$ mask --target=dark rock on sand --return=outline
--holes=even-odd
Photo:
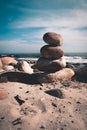
[[[63,94],[61,90],[57,89],[50,89],[52,90],[48,90],[44,92],[52,96],[60,98],[63,98]]]
[[[45,58],[48,58],[51,59],[49,58],[53,59],[57,59],[61,58],[64,54],[64,51],[60,48],[57,46],[46,45],[42,47],[40,51],[42,56]]]
[[[52,32],[48,32],[44,34],[43,39],[45,42],[51,45],[52,45],[56,46],[54,45],[59,46],[63,45],[63,39],[61,35],[57,33]]]
[[[23,105],[21,104],[25,103],[25,101],[21,99],[20,99],[19,95],[17,95],[14,97],[19,104],[19,105]]]
[[[72,69],[76,72],[75,73],[74,79],[79,81],[82,82],[87,82],[87,66],[80,68],[74,68]]]

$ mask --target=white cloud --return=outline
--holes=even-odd
[[[2,41],[1,39],[0,44],[0,52],[3,53],[28,53],[35,52],[39,52],[40,49],[42,45],[41,44],[37,44],[35,48],[35,44],[31,43],[33,44],[29,44],[28,41],[27,41],[20,39],[15,39],[13,40],[4,40]]]
[[[64,43],[62,47],[65,52],[87,52],[87,34],[85,33],[83,32],[85,31],[80,32],[82,31],[68,29],[64,29],[52,28],[53,27],[49,28],[51,27],[45,29],[41,32],[38,33],[43,34],[46,32],[50,31],[54,32],[59,33],[61,34],[64,40]]]
[[[38,27],[63,27],[72,28],[87,26],[87,14],[86,12],[87,10],[79,10],[81,9],[75,10],[77,9],[73,10],[69,9],[68,10],[64,10],[60,11],[56,10],[53,10],[53,12],[48,11],[48,13],[46,12],[43,13],[43,10],[42,13],[43,14],[41,17],[41,13],[40,11],[40,15],[36,17],[28,18],[27,16],[27,18],[23,20],[24,19],[17,21],[13,22],[10,26],[12,28],[19,28],[19,29],[23,28]]]
[[[63,47],[64,51],[71,52],[71,51],[80,52],[87,52],[87,32],[79,30],[79,28],[83,27],[87,27],[87,10],[85,9],[67,9],[63,10],[51,10],[45,11],[35,10],[31,10],[29,11],[35,13],[36,11],[36,17],[35,15],[29,18],[28,16],[25,18],[21,20],[13,22],[10,26],[11,28],[15,28],[21,30],[19,29],[34,28],[40,28],[41,26],[41,29],[36,30],[29,32],[26,33],[28,34],[22,34],[23,37],[28,40],[35,42],[36,44],[32,44],[26,45],[26,51],[28,51],[27,47],[28,48],[32,50],[34,50],[34,46],[37,51],[39,51],[40,47],[44,44],[42,38],[44,33],[48,32],[49,31],[53,31],[59,33],[63,36],[64,40],[64,44]],[[87,4],[85,5],[84,2],[82,3],[85,7]],[[30,10],[26,10],[28,15],[28,11]],[[36,45],[36,48],[35,46]]]

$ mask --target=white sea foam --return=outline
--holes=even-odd
[[[87,63],[87,59],[83,58],[84,57],[74,56],[65,56],[66,62],[75,63]]]
[[[66,61],[66,62],[71,63],[87,63],[87,59],[82,57],[76,56],[64,56]],[[31,57],[27,57],[25,58],[18,58],[18,60],[23,60],[35,62],[39,59],[35,57],[36,58]]]
[[[84,64],[82,63],[87,64],[87,53],[66,53],[65,56],[64,56],[67,63],[71,63],[75,64],[76,63],[82,64]],[[34,63],[37,61],[40,56],[40,54],[38,53],[33,53],[29,54],[11,54],[10,56],[17,58],[19,60],[24,60],[29,62]],[[7,54],[1,54],[1,56],[7,56]]]
[[[20,61],[21,60],[31,62],[33,63],[37,61],[39,59],[37,58],[30,57],[22,58],[22,57],[17,59]]]

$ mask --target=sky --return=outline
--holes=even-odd
[[[53,32],[61,34],[64,40],[64,44],[60,47],[65,51],[63,52],[87,52],[87,0],[0,0],[0,53],[35,53],[40,52],[40,48],[46,44],[43,40],[43,35],[47,32]]]

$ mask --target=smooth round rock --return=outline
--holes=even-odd
[[[51,45],[58,46],[62,46],[63,44],[63,39],[61,35],[54,32],[48,32],[44,34],[43,39],[45,42]]]
[[[4,72],[4,68],[3,70],[0,66],[0,73]]]
[[[5,65],[4,64],[3,69],[7,71],[12,70],[14,70],[14,66],[10,65]]]
[[[46,58],[57,59],[61,58],[64,54],[64,51],[60,48],[57,46],[46,45],[42,47],[40,51],[42,56]]]
[[[36,65],[37,69],[39,69],[41,71],[53,72],[61,69],[65,67],[66,66],[66,62],[65,57],[61,57],[60,59],[55,60],[49,59],[42,57],[40,57],[37,62]]]
[[[64,68],[54,73],[49,73],[45,74],[45,73],[40,77],[39,77],[38,81],[41,82],[47,82],[45,83],[50,82],[55,82],[59,81],[68,80],[72,78],[74,76],[75,72],[70,68]]]
[[[5,99],[6,98],[8,94],[7,91],[3,90],[0,90],[0,100]]]
[[[11,64],[12,65],[16,65],[17,63],[17,62],[14,58],[10,57],[2,57],[1,60],[3,65],[7,65]]]
[[[19,63],[20,69],[26,73],[31,74],[33,73],[33,70],[27,61],[20,61]]]

